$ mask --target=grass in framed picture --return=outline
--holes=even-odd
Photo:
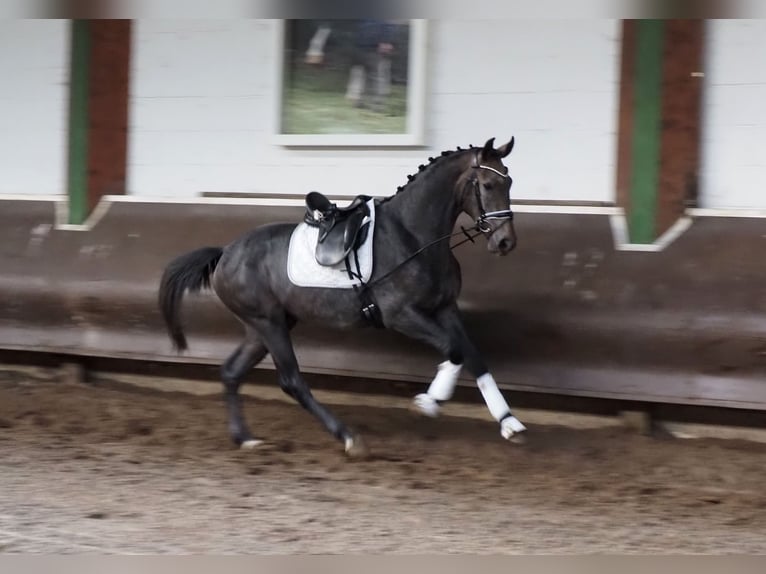
[[[285,20],[279,38],[279,85],[278,136],[284,144],[303,145],[321,144],[334,145],[421,145],[425,63],[425,22],[420,20]]]

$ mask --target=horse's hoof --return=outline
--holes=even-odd
[[[413,411],[419,414],[434,418],[439,415],[440,407],[439,403],[431,396],[425,393],[422,393],[415,396],[412,402],[411,407]]]
[[[345,440],[345,452],[348,457],[354,459],[364,459],[369,457],[369,451],[361,436],[357,435],[352,437],[347,437]]]
[[[526,444],[527,440],[527,436],[526,433],[516,433],[507,439],[509,442],[520,445]]]
[[[252,450],[264,444],[263,440],[251,438],[243,441],[240,445],[241,450]]]
[[[508,416],[500,422],[501,430],[501,436],[505,439],[516,444],[523,444],[526,440],[526,436],[524,435],[526,428],[515,416]]]

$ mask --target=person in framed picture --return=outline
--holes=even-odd
[[[388,21],[380,20],[358,20],[354,32],[354,55],[352,61],[346,93],[346,98],[356,107],[369,109],[373,111],[382,112],[386,111],[386,100],[391,92],[391,77],[392,57],[395,49],[396,25]]]

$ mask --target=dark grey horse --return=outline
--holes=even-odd
[[[475,378],[492,416],[498,421],[503,438],[516,440],[526,428],[511,412],[481,356],[465,332],[457,303],[461,285],[460,268],[448,245],[459,215],[464,211],[476,220],[476,229],[488,237],[488,251],[504,256],[516,246],[509,193],[512,180],[501,160],[512,151],[513,139],[495,150],[493,137],[482,147],[446,151],[426,165],[391,197],[375,201],[374,269],[365,292],[377,307],[382,326],[431,345],[445,358],[427,392],[415,397],[415,408],[429,416],[437,416],[440,402],[450,399],[463,364]],[[205,247],[176,258],[166,268],[160,285],[159,302],[172,341],[180,352],[187,346],[179,316],[183,293],[211,286],[222,302],[244,325],[245,339],[222,366],[229,430],[234,443],[249,448],[259,443],[249,431],[242,414],[239,388],[244,376],[270,352],[275,364],[281,388],[314,416],[342,443],[349,457],[367,454],[360,436],[348,429],[333,413],[315,399],[300,372],[289,333],[299,320],[340,328],[362,327],[369,324],[361,312],[360,296],[355,290],[296,286],[288,279],[287,262],[288,248],[296,223],[262,225],[225,247]]]

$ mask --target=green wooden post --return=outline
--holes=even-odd
[[[68,146],[68,167],[67,190],[69,202],[68,218],[70,224],[82,224],[87,216],[88,148],[88,108],[90,39],[89,20],[71,20],[69,104]]]
[[[658,184],[660,171],[663,51],[664,22],[660,20],[643,20],[637,23],[637,31],[635,61],[633,126],[631,153],[630,200],[631,207],[628,220],[631,241],[635,243],[652,243],[655,238]]]

